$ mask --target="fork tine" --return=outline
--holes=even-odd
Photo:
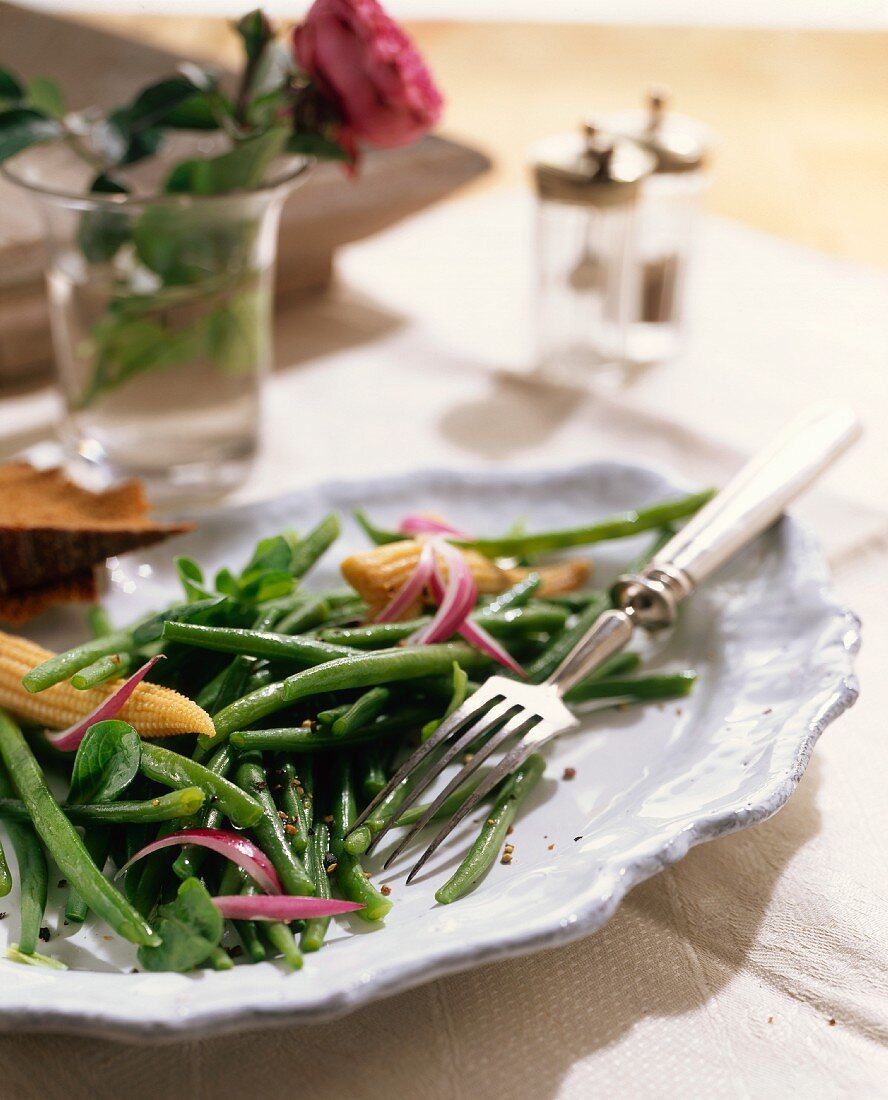
[[[479,738],[492,731],[519,706],[508,699],[503,699],[492,706],[476,721],[469,724],[446,747],[433,763],[418,779],[398,809],[398,814],[403,813],[412,806],[457,755]],[[372,840],[369,850],[373,849],[393,826],[396,815],[393,815]]]
[[[431,856],[462,820],[471,813],[487,794],[500,782],[523,763],[537,745],[536,740],[523,740],[513,747],[491,771],[466,801],[443,826],[407,876],[406,885],[410,884]]]
[[[481,710],[501,693],[488,681],[439,726],[432,736],[422,743],[397,770],[389,782],[370,802],[352,823],[352,830],[358,828],[367,818],[415,768],[419,766],[432,751],[463,724],[473,719]]]
[[[527,732],[531,725],[538,720],[537,716],[522,709],[512,717],[479,748],[472,758],[458,773],[432,803],[422,817],[407,833],[387,859],[384,865],[384,870],[388,867],[435,815],[448,797],[471,777],[482,763],[489,756],[503,743],[519,732]],[[399,808],[397,816],[404,811]]]

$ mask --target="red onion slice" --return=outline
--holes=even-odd
[[[401,533],[408,534],[421,534],[444,535],[468,541],[472,538],[468,533],[445,522],[420,514],[411,514],[403,518],[398,528]]]
[[[466,619],[460,628],[459,633],[469,644],[482,651],[504,666],[523,678],[527,675],[525,671],[511,655],[481,626]]]
[[[439,607],[432,621],[409,638],[407,643],[420,644],[429,644],[449,638],[458,631],[477,601],[477,587],[467,561],[461,552],[440,538],[434,541],[435,558],[434,570],[431,582],[432,593],[439,602]],[[439,559],[446,561],[448,574],[445,584]]]
[[[363,909],[363,905],[359,903],[316,897],[280,895],[253,895],[246,894],[217,896],[211,899],[226,919],[284,921],[331,916]]]
[[[163,655],[159,654],[151,658],[119,687],[116,691],[88,716],[80,720],[65,730],[54,733],[47,733],[46,737],[54,747],[62,751],[73,751],[78,748],[87,730],[91,725],[115,717],[122,708],[138,685]]]
[[[149,843],[134,854],[118,871],[118,877],[130,868],[135,862],[156,851],[172,846],[191,844],[210,849],[237,864],[268,894],[277,895],[283,893],[283,886],[270,860],[255,844],[242,835],[224,830],[205,828],[193,828],[179,831]]]
[[[434,552],[431,543],[426,543],[423,547],[416,567],[402,588],[387,606],[377,616],[375,622],[388,622],[397,621],[402,614],[414,604],[430,581],[435,567]]]

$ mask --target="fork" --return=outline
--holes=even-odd
[[[579,722],[564,703],[564,695],[628,643],[636,627],[653,632],[673,625],[679,605],[705,580],[776,521],[787,507],[851,446],[860,435],[860,425],[851,410],[815,407],[804,414],[768,447],[756,456],[656,554],[651,562],[637,574],[619,576],[611,592],[614,608],[603,612],[553,674],[542,684],[528,684],[500,675],[492,676],[425,741],[409,757],[353,823],[355,829],[404,782],[411,781],[411,790],[373,840],[374,847],[441,774],[447,765],[474,748],[461,769],[434,800],[385,861],[386,868],[436,815],[447,798],[471,778],[481,764],[497,750],[514,742],[456,812],[445,823],[407,876],[408,885],[456,826],[508,775],[517,769],[532,752],[560,734],[576,727]]]

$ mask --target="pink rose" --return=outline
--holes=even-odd
[[[339,136],[343,144],[354,149],[359,141],[383,148],[401,147],[419,138],[435,124],[441,113],[442,99],[419,53],[403,30],[387,15],[376,0],[315,0],[303,23],[295,29],[293,43],[296,59],[322,92],[333,100],[342,118]]]

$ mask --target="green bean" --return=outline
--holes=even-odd
[[[348,604],[344,604],[337,608],[332,608],[325,624],[328,628],[358,622],[367,618],[367,606],[362,600],[356,599]]]
[[[220,669],[211,679],[206,682],[194,696],[194,702],[208,713],[212,713],[212,708],[231,666],[230,664]]]
[[[459,546],[471,547],[490,557],[524,557],[608,540],[628,537],[694,514],[713,497],[714,491],[708,490],[677,499],[663,502],[638,510],[632,510],[596,523],[574,528],[493,538],[453,540]]]
[[[268,788],[266,777],[258,753],[251,753],[241,759],[235,774],[237,782],[242,789],[252,795],[261,808],[261,817],[252,823],[252,828],[262,849],[269,858],[277,871],[287,894],[304,895],[313,893],[313,885],[305,870],[290,844],[282,822]]]
[[[536,633],[550,633],[563,628],[568,617],[567,610],[554,606],[514,608],[494,613],[484,609],[472,614],[471,621],[487,630],[497,638],[506,638]],[[321,640],[339,645],[363,649],[392,646],[405,639],[430,622],[430,617],[425,617],[393,623],[377,623],[364,626],[323,630],[317,635]]]
[[[345,838],[343,842],[344,851],[350,855],[359,856],[365,853],[369,847],[372,840],[373,835],[369,827],[365,825],[362,825],[351,831]]]
[[[26,824],[7,822],[6,827],[18,863],[20,923],[19,948],[25,955],[33,955],[36,950],[47,899],[48,885],[48,866],[45,852],[26,814]],[[4,767],[0,766],[0,795],[5,797],[14,792]]]
[[[207,855],[207,849],[194,845],[184,845],[173,863],[173,872],[181,879],[196,876]],[[216,775],[223,777],[227,775],[234,761],[234,753],[230,745],[222,745],[215,752],[206,764],[207,769]],[[206,828],[218,828],[222,822],[222,813],[216,808],[211,806],[202,811],[200,825]]]
[[[119,631],[88,641],[61,654],[55,655],[26,673],[21,681],[28,692],[34,693],[42,691],[69,678],[74,674],[92,664],[99,658],[127,651],[133,646],[133,637],[131,631]]]
[[[332,848],[336,860],[335,877],[339,889],[346,899],[363,904],[364,908],[356,912],[357,916],[370,923],[381,921],[391,908],[391,902],[372,885],[365,875],[359,858],[346,850],[345,840],[351,830],[352,821],[357,816],[350,764],[344,758],[340,761],[339,782],[333,809]]]
[[[141,801],[120,801],[113,803],[97,803],[72,806],[64,804],[60,807],[64,814],[77,824],[104,823],[108,824],[157,823],[184,817],[189,817],[198,811],[207,797],[202,789],[193,786],[181,788],[164,795]],[[0,817],[5,816],[8,810],[0,799]],[[9,816],[18,816],[18,810],[10,811]]]
[[[167,623],[164,627],[164,639],[216,651],[245,654],[251,656],[294,661],[307,666],[317,665],[347,656],[353,656],[352,651],[345,647],[332,645],[314,638],[225,627],[215,627],[186,623]]]
[[[95,605],[90,607],[87,613],[87,619],[89,628],[93,638],[99,638],[111,634],[114,628],[106,611],[101,605]]]
[[[267,957],[267,949],[260,938],[256,922],[248,921],[238,921],[233,923],[245,953],[254,964],[264,961]]]
[[[232,920],[231,922],[241,942],[244,951],[253,963],[262,962],[267,956],[267,952],[259,936],[256,922],[245,920]],[[233,863],[227,863],[223,871],[218,891],[220,895],[225,896],[239,893],[246,887],[250,880],[246,873]]]
[[[104,656],[76,673],[70,678],[71,685],[78,690],[85,690],[98,685],[112,678],[128,676],[138,666],[138,659],[132,655],[124,655],[114,654]]]
[[[540,683],[549,677],[570,653],[601,614],[609,605],[609,598],[603,594],[599,599],[591,602],[579,613],[573,625],[551,640],[541,654],[526,667],[527,679],[533,683]]]
[[[468,671],[489,666],[489,659],[471,647],[458,642],[418,647],[398,648],[345,657],[295,674],[283,680],[253,692],[223,710],[215,719],[216,734],[222,738],[235,730],[243,730],[268,715],[298,700],[323,692],[368,687],[448,673],[455,660]]]
[[[277,799],[282,811],[288,816],[288,823],[296,830],[292,833],[287,830],[291,845],[298,854],[306,851],[310,826],[310,821],[305,802],[305,789],[297,775],[296,768],[292,761],[286,760],[281,763],[274,773],[280,781],[280,792]]]
[[[343,737],[333,738],[327,731],[318,731],[306,726],[240,731],[233,732],[230,737],[231,743],[240,751],[257,750],[288,751],[298,753],[309,753],[321,751],[340,750],[344,747],[382,740],[406,732],[418,731],[429,717],[429,708],[407,708],[391,717],[384,717],[369,726]]]
[[[447,707],[441,719],[435,719],[424,725],[421,731],[421,740],[428,740],[437,729],[442,721],[449,717],[461,706],[467,697],[469,684],[468,675],[458,664],[454,662],[453,669],[453,675],[452,694]]]
[[[88,906],[123,937],[133,943],[157,946],[160,940],[138,913],[104,876],[91,860],[82,840],[53,797],[38,765],[19,728],[5,712],[0,711],[0,753],[28,810],[35,829],[67,880],[84,898]]]
[[[639,653],[624,651],[615,654],[608,658],[586,679],[595,681],[622,676],[635,671],[641,666],[642,660]]]
[[[386,823],[396,814],[398,809],[406,798],[413,785],[412,777],[408,776],[396,787],[390,793],[371,813],[366,819],[364,823],[373,835],[380,832]]]
[[[319,724],[327,728],[331,727],[336,720],[348,713],[351,708],[351,704],[343,704],[329,708],[319,712],[317,716],[317,720]]]
[[[382,545],[394,542],[403,541],[411,537],[398,531],[382,529],[373,524],[363,509],[357,509],[353,514],[357,522],[375,545]]]
[[[641,554],[628,564],[624,572],[631,574],[639,572],[647,566],[656,555],[673,537],[677,528],[671,523],[662,526],[656,533],[650,544]]]
[[[198,694],[195,701],[212,716],[244,693],[250,677],[254,671],[257,663],[253,658],[242,655],[238,655],[204,686]]]
[[[434,822],[447,819],[461,807],[486,777],[490,769],[480,768],[468,781],[449,796],[430,820]],[[429,808],[431,803],[425,804],[415,804],[398,816],[395,822],[395,827],[408,827],[414,825],[422,818]]]
[[[142,860],[142,870],[132,896],[133,905],[148,920],[160,899],[165,882],[169,875],[173,858],[169,850],[160,850],[151,853]],[[162,838],[178,830],[178,824],[166,822],[158,832],[158,838]]]
[[[286,596],[271,600],[264,604],[260,605],[261,609],[259,614],[253,622],[253,629],[261,631],[273,630],[276,624],[289,613],[302,606],[306,602],[307,596],[301,591],[297,590]]]
[[[217,946],[210,954],[208,961],[213,970],[220,971],[226,971],[232,969],[234,964],[230,956],[221,946]]]
[[[320,822],[315,824],[313,833],[310,837],[307,852],[308,869],[315,889],[315,896],[328,899],[332,894],[329,875],[326,866],[326,859],[330,846],[329,831],[326,824]],[[307,919],[300,938],[300,948],[307,953],[317,951],[321,948],[331,920],[330,916]]]
[[[326,600],[332,610],[339,610],[350,605],[362,602],[355,590],[349,587],[342,587],[335,589],[326,589],[316,593],[317,596]]]
[[[690,693],[696,680],[696,674],[692,669],[672,674],[661,674],[635,679],[616,679],[596,680],[588,679],[567,693],[566,699],[567,703],[576,704],[595,699],[603,699],[621,697],[634,701],[649,701],[683,697]]]
[[[314,598],[307,601],[301,606],[296,608],[279,620],[275,625],[275,631],[280,634],[288,635],[299,634],[321,624],[330,616],[330,606],[324,598]]]
[[[86,829],[83,835],[84,844],[90,857],[99,869],[103,870],[110,851],[110,837],[107,828],[92,826]],[[69,888],[64,914],[64,919],[70,924],[80,924],[85,920],[88,912],[88,907],[85,901],[74,888]]]
[[[291,574],[297,578],[303,577],[336,539],[340,535],[341,527],[338,515],[332,514],[326,517],[312,530],[303,538],[297,541],[292,547],[292,558],[290,568]]]
[[[346,736],[366,726],[376,719],[388,703],[391,693],[389,689],[381,686],[372,688],[360,696],[348,709],[346,713],[336,718],[331,725],[331,734],[335,737]]]
[[[564,607],[573,612],[582,612],[590,603],[608,600],[608,594],[602,590],[594,589],[586,589],[581,591],[547,596],[546,603]]]
[[[366,753],[366,766],[362,782],[362,790],[365,797],[368,801],[375,797],[387,784],[387,775],[383,765],[382,756],[377,746],[372,746]]]
[[[279,921],[257,921],[259,934],[265,939],[293,970],[301,970],[303,965],[303,957],[293,932],[287,923]],[[247,894],[253,894],[258,893],[258,889],[251,884],[243,892]]]
[[[221,618],[243,620],[244,613],[235,602],[224,596],[216,596],[186,604],[177,605],[155,615],[149,617],[137,625],[133,632],[133,638],[137,648],[156,641],[162,638],[166,622],[205,623]],[[242,621],[237,621],[235,625],[244,625]]]
[[[167,786],[179,789],[194,786],[198,787],[209,797],[214,799],[219,809],[238,827],[249,827],[262,817],[262,806],[238,786],[204,766],[179,754],[148,741],[143,740],[140,767],[146,777]]]
[[[5,897],[10,893],[13,881],[2,843],[0,843],[0,897]]]
[[[483,605],[483,610],[493,614],[525,606],[530,599],[536,592],[542,582],[539,573],[530,573],[510,588],[496,596]]]
[[[494,863],[521,803],[534,787],[545,770],[545,760],[539,754],[532,754],[506,781],[477,838],[458,868],[446,883],[437,890],[435,897],[440,904],[452,903],[469,891]]]

